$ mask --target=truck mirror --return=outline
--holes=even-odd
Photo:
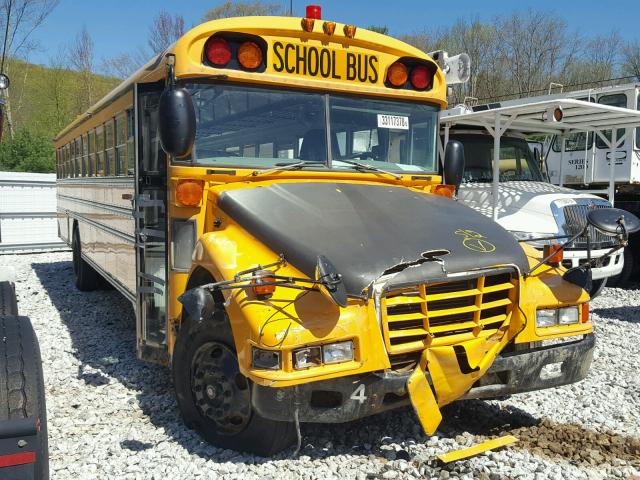
[[[603,233],[610,236],[621,235],[625,237],[640,230],[640,219],[635,215],[625,210],[614,208],[602,208],[591,210],[587,213],[587,219],[588,223]]]
[[[563,276],[563,279],[568,282],[576,285],[582,288],[588,292],[592,290],[592,271],[589,265],[583,265],[576,267],[572,268],[566,271]]]
[[[161,95],[159,101],[159,135],[162,148],[168,155],[179,158],[187,156],[191,151],[195,138],[196,124],[195,111],[192,99],[190,94],[186,89],[173,86],[169,86]]]
[[[459,141],[450,139],[446,146],[444,164],[444,183],[448,185],[454,185],[458,189],[462,181],[465,166],[464,145]]]

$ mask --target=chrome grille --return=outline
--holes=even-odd
[[[510,272],[506,272],[456,281],[427,284],[390,292],[381,299],[383,334],[387,350],[390,355],[401,355],[410,352],[418,352],[430,346],[450,345],[478,337],[487,337],[497,332],[503,325],[508,324],[515,301],[517,279]],[[395,359],[391,358],[392,365]]]
[[[587,223],[587,213],[592,208],[611,208],[607,205],[599,204],[594,204],[594,206],[577,204],[579,205],[573,205],[565,206],[563,210],[565,221],[565,227],[566,234],[572,236],[582,231]],[[588,228],[591,239],[591,245],[593,249],[606,248],[613,246],[614,242],[612,238],[600,232],[590,225]],[[577,238],[570,247],[580,249],[586,249],[587,245],[587,237],[584,235]]]

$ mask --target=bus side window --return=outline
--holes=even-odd
[[[95,176],[95,134],[94,130],[90,130],[87,137],[88,137],[88,176]]]
[[[97,169],[96,176],[105,176],[105,169],[104,146],[104,127],[99,125],[96,129],[96,163]]]
[[[82,163],[83,177],[88,176],[89,176],[88,155],[87,135],[85,134],[81,137],[82,149]]]
[[[116,175],[116,166],[114,156],[114,120],[112,119],[105,123],[105,143],[106,141],[105,150],[105,176]]]
[[[125,114],[123,113],[117,116],[115,120],[115,153],[117,168],[116,174],[119,176],[127,175],[128,167],[128,162],[126,149],[127,147],[127,127]]]
[[[126,175],[133,176],[134,174],[135,157],[134,136],[135,132],[134,113],[134,109],[130,109],[126,111],[127,117],[127,163],[128,167],[127,170]]]

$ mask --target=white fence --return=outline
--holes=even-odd
[[[0,253],[20,253],[66,249],[67,247],[58,237],[56,214],[56,174],[27,173],[17,172],[0,172]]]

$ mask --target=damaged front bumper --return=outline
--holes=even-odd
[[[260,415],[273,420],[292,421],[296,408],[300,422],[331,423],[342,423],[410,404],[408,381],[415,371],[400,373],[385,371],[302,384],[294,387],[276,388],[252,384],[252,405]],[[586,375],[591,363],[595,346],[595,335],[591,333],[576,341],[543,347],[532,346],[499,354],[484,375],[463,395],[460,399],[483,398],[494,398],[506,395],[561,386],[582,380]],[[427,373],[427,382],[432,383]]]

